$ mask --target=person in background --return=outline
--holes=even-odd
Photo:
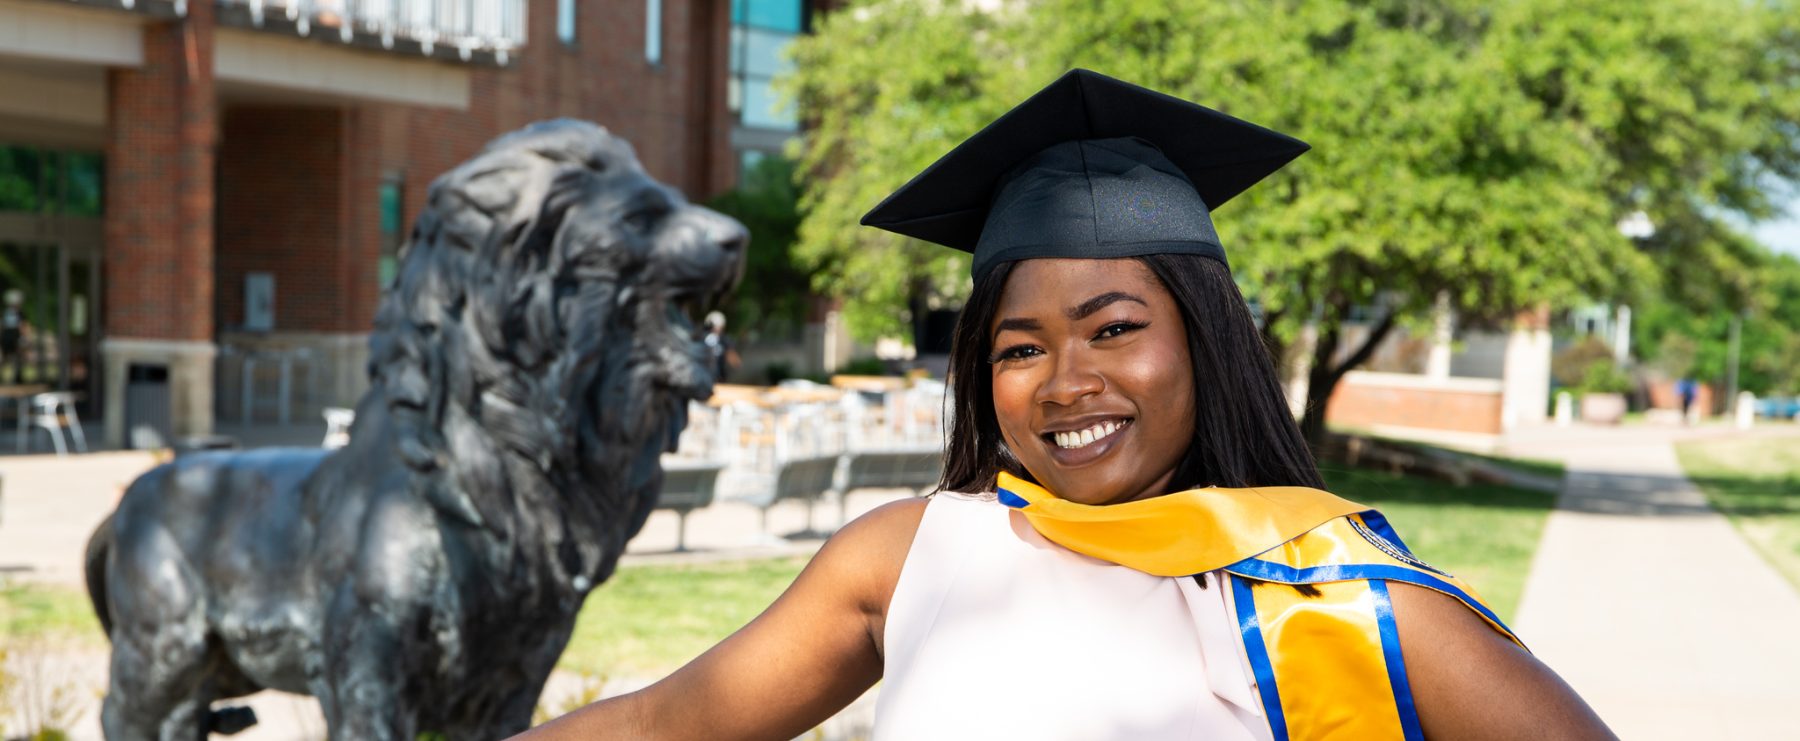
[[[703,321],[705,334],[702,340],[710,356],[710,367],[714,374],[715,382],[722,383],[726,381],[730,372],[736,368],[738,361],[736,352],[725,332],[726,319],[722,312],[712,311],[707,314]]]
[[[8,377],[5,381],[12,384],[21,384],[23,333],[25,323],[22,311],[23,293],[17,289],[7,289],[4,294],[4,307],[0,309],[0,366]]]
[[[1697,396],[1698,386],[1692,377],[1684,377],[1676,383],[1676,389],[1680,398],[1683,424],[1692,425],[1695,420],[1693,412],[1693,406]]]

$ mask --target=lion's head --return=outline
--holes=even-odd
[[[527,499],[554,497],[575,516],[621,524],[633,535],[652,506],[660,476],[656,460],[685,423],[685,403],[709,395],[713,381],[687,312],[709,304],[734,286],[741,273],[747,235],[740,223],[686,201],[679,192],[647,176],[628,143],[591,123],[561,119],[532,125],[494,140],[483,152],[436,180],[380,307],[371,344],[371,390],[358,409],[358,428],[370,414],[386,416],[386,436],[429,500],[469,524],[511,531]]]

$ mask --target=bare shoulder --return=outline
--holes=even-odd
[[[1615,739],[1594,711],[1561,678],[1529,652],[1514,644],[1458,599],[1431,589],[1398,582],[1388,583],[1408,681],[1425,735],[1431,738],[1466,738]]]
[[[807,568],[818,570],[824,576],[853,588],[865,612],[883,614],[929,502],[923,498],[910,498],[884,504],[856,518],[833,535]]]

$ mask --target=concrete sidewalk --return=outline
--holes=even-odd
[[[1547,523],[1514,626],[1536,654],[1580,692],[1622,739],[1795,738],[1800,726],[1791,715],[1800,699],[1800,596],[1740,536],[1683,474],[1671,446],[1675,439],[1732,434],[1724,430],[1579,428],[1549,432],[1530,444],[1508,446],[1513,454],[1561,452],[1568,474],[1556,509]]]

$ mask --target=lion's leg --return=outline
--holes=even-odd
[[[151,530],[139,537],[121,541],[105,586],[113,622],[109,690],[102,707],[102,727],[109,741],[163,738],[204,739],[204,715],[184,720],[183,708],[194,703],[208,683],[210,661],[202,586],[172,543],[161,537],[161,531]]]
[[[355,601],[340,593],[339,606],[332,609],[326,623],[323,671],[313,689],[326,716],[331,741],[413,741],[422,729],[418,727],[417,709],[421,685],[429,684],[430,666],[420,665],[418,650],[407,651],[401,634],[388,615],[365,607],[348,605]]]
[[[530,729],[533,716],[550,671],[531,672],[537,678],[526,680],[504,697],[492,716],[471,724],[464,732],[452,734],[452,739],[460,740],[503,739]]]

